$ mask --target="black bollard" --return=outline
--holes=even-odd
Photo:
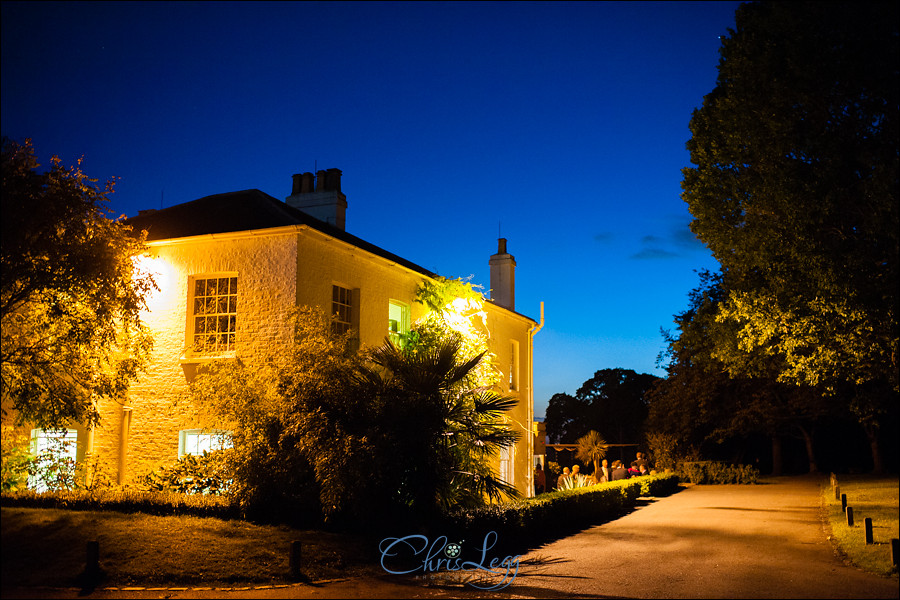
[[[846,494],[841,494],[841,498],[842,511],[846,512],[847,506],[847,499]]]
[[[865,536],[866,544],[869,545],[874,543],[873,536],[872,519],[868,517],[864,519],[865,527]]]
[[[896,567],[898,564],[898,559],[900,559],[900,539],[892,538],[891,541],[891,545],[892,565]]]
[[[86,549],[86,560],[85,577],[87,585],[95,584],[99,577],[99,541],[88,541]]]
[[[840,492],[840,487],[841,486],[837,485],[834,487],[835,495],[835,500],[840,500],[841,495]]]
[[[301,550],[302,546],[301,542],[296,540],[291,542],[289,563],[290,569],[290,578],[295,581],[302,579],[301,566]]]
[[[854,524],[853,515],[853,511],[852,507],[848,506],[846,509],[847,521],[847,525],[852,527]]]

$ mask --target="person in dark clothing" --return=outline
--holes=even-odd
[[[622,461],[616,460],[613,464],[612,476],[611,477],[613,481],[620,480],[629,479],[629,474]]]

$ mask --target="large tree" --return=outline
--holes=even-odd
[[[687,454],[698,454],[710,442],[720,443],[730,439],[742,439],[755,434],[767,436],[773,441],[773,473],[781,472],[780,448],[783,435],[796,435],[804,440],[811,472],[817,470],[813,440],[816,427],[823,418],[837,412],[836,403],[820,389],[806,385],[793,385],[777,382],[780,359],[760,351],[744,352],[737,349],[735,324],[717,318],[727,295],[727,278],[720,273],[702,272],[700,285],[689,294],[689,308],[674,318],[680,332],[677,338],[665,333],[668,344],[668,377],[657,384],[649,395],[650,405],[648,428],[652,433],[672,434]],[[734,365],[740,360],[741,368],[730,376],[718,355],[731,352]]]
[[[735,326],[735,342],[713,353],[734,377],[754,376],[776,364],[778,381],[794,385],[821,386],[844,399],[869,434],[876,468],[881,468],[876,436],[880,421],[897,407],[898,375],[897,275],[898,241],[898,79],[900,15],[896,3],[761,2],[741,5],[736,13],[736,25],[722,41],[717,85],[690,120],[692,139],[687,143],[695,167],[684,170],[683,196],[695,218],[691,227],[719,261],[726,276],[728,296],[721,305],[718,318]]]
[[[639,374],[632,370],[616,368],[599,370],[579,388],[574,397],[567,394],[555,394],[549,402],[545,421],[548,435],[554,443],[574,443],[593,430],[599,432],[605,440],[620,444],[639,443],[642,438],[644,421],[647,415],[647,404],[645,395],[658,378],[647,374]]]
[[[49,169],[41,172],[29,140],[22,145],[4,138],[2,146],[2,235],[0,239],[2,347],[2,410],[14,409],[17,420],[46,428],[58,428],[77,422],[91,426],[100,420],[95,403],[100,397],[119,399],[144,364],[151,340],[140,319],[146,293],[154,286],[151,277],[141,274],[133,259],[144,249],[141,240],[131,235],[129,226],[108,217],[107,197],[112,191],[112,180],[101,189],[76,166],[68,169],[54,156]]]

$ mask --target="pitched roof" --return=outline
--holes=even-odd
[[[250,189],[241,191],[212,195],[156,211],[143,213],[125,220],[137,232],[147,230],[147,241],[179,238],[211,234],[245,231],[296,225],[304,225],[427,276],[436,277],[434,273],[424,268],[309,215],[257,189]]]

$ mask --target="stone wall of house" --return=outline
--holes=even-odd
[[[197,412],[187,396],[188,383],[205,360],[187,351],[189,281],[192,276],[228,275],[238,277],[237,342],[232,355],[251,365],[269,352],[290,343],[291,331],[288,314],[295,303],[296,277],[296,234],[205,236],[150,244],[152,256],[142,263],[153,273],[160,289],[151,296],[144,318],[154,335],[154,346],[149,370],[129,389],[124,405],[108,400],[101,405],[102,424],[94,433],[94,450],[106,468],[114,471],[119,481],[132,482],[162,465],[170,464],[178,458],[178,430],[204,427],[210,425]],[[121,451],[123,435],[127,436],[124,459],[124,478]]]
[[[516,313],[486,301],[487,322],[490,333],[490,348],[495,357],[495,364],[502,375],[502,386],[503,392],[517,398],[518,402],[515,408],[508,413],[509,427],[521,435],[512,455],[513,464],[512,469],[513,479],[512,484],[525,496],[533,495],[532,479],[533,475],[533,440],[531,434],[531,425],[533,418],[533,387],[532,376],[533,353],[529,332],[536,324],[533,320]]]

